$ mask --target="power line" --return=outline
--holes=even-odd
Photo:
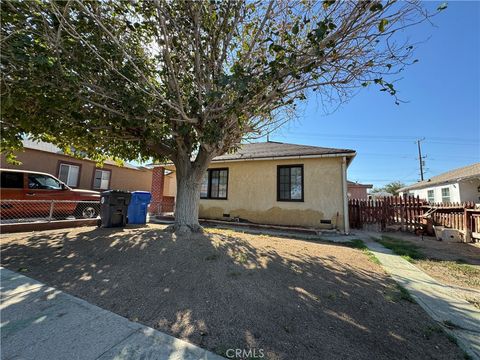
[[[405,142],[416,141],[416,138],[412,136],[402,136],[380,135],[348,134],[336,134],[314,133],[302,133],[290,132],[287,134],[283,135],[279,133],[274,136],[279,137],[293,137],[297,136],[306,137],[329,138],[360,141],[372,141],[379,142],[377,141],[394,142]],[[463,145],[480,145],[480,139],[470,138],[446,137],[430,137],[424,140],[429,143],[434,144]]]

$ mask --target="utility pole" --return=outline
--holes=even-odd
[[[419,162],[420,174],[421,181],[424,181],[424,171],[423,167],[424,163],[424,158],[427,156],[422,157],[421,146],[421,141],[425,140],[425,138],[421,138],[423,139],[419,139],[415,142],[417,142],[419,158]]]

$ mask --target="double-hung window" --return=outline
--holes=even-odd
[[[203,199],[221,199],[226,200],[228,193],[228,168],[224,168],[220,169],[208,169],[203,179],[201,189],[200,197]]]
[[[96,169],[95,172],[94,177],[93,188],[96,189],[101,190],[105,190],[109,189],[111,172],[108,170],[104,170]]]
[[[447,188],[443,188],[441,189],[442,197],[442,201],[443,203],[447,203],[450,202],[450,190],[447,186]]]
[[[428,190],[427,193],[427,199],[429,203],[434,203],[435,198],[434,197],[434,190]]]
[[[304,201],[304,170],[303,165],[282,165],[277,167],[277,201],[298,201],[300,202]]]
[[[59,169],[59,173],[58,178],[67,185],[71,187],[77,187],[78,185],[80,169],[80,166],[66,163],[60,163]]]

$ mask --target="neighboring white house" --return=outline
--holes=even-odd
[[[400,195],[407,194],[417,196],[431,203],[468,202],[480,203],[480,163],[476,163],[471,165],[449,171],[433,177],[427,180],[399,189]]]

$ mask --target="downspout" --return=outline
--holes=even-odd
[[[344,231],[344,235],[348,235],[350,231],[349,224],[348,200],[347,189],[347,176],[346,169],[347,171],[346,157],[342,157],[342,181],[343,203],[343,209]]]

